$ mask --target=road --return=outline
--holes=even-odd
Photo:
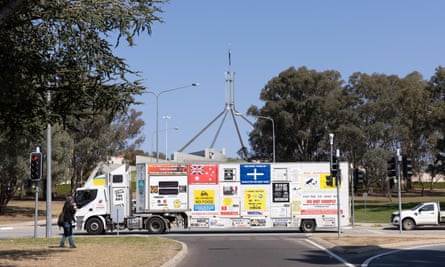
[[[443,229],[424,229],[405,232],[401,235],[393,228],[359,227],[351,227],[343,229],[342,236],[393,236],[394,239],[407,238],[412,241],[419,240],[424,243],[404,243],[396,244],[391,247],[379,246],[356,246],[340,250],[336,247],[330,247],[314,238],[319,235],[337,235],[332,232],[316,233],[309,239],[307,234],[292,232],[202,232],[180,231],[172,232],[161,236],[180,241],[187,245],[187,254],[176,266],[180,267],[197,266],[281,266],[359,266],[367,267],[386,266],[438,266],[444,263],[445,244],[425,246],[429,241],[427,236],[443,236]],[[12,225],[0,225],[0,239],[15,238],[32,238],[34,234],[34,223],[27,223]],[[45,237],[46,231],[46,226],[44,222],[38,222],[37,237]],[[121,234],[136,234],[147,235],[146,231],[122,231]],[[59,236],[61,232],[56,225],[52,225],[52,233],[54,237]],[[74,235],[85,235],[83,232],[74,231]]]
[[[362,265],[363,266],[371,267],[388,266],[394,267],[411,266],[434,267],[439,266],[443,266],[445,258],[444,256],[445,248],[445,244],[439,244],[437,245],[426,245],[402,250],[398,250],[390,251],[386,253],[379,254],[366,260]]]
[[[173,234],[166,237],[186,243],[188,248],[188,252],[185,258],[176,265],[178,267],[190,267],[203,266],[224,267],[231,266],[235,267],[240,266],[253,266],[258,267],[281,266],[279,267],[294,266],[308,267],[311,266],[345,266],[337,260],[318,248],[307,242],[304,234],[298,233],[226,233],[222,234]]]

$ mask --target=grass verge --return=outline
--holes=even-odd
[[[128,267],[137,266],[160,266],[179,252],[182,248],[181,244],[172,240],[156,237],[130,237],[126,236],[114,237],[74,237],[77,249],[63,248],[58,247],[60,238],[15,239],[4,239],[0,240],[0,266],[14,266],[21,267],[28,266],[43,267],[52,266],[56,267],[68,264],[74,266],[93,266],[97,265],[110,266],[124,266]]]

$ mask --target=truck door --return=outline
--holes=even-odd
[[[437,222],[438,214],[437,216],[438,211],[435,205],[436,204],[430,203],[432,204],[427,204],[422,207],[418,209],[417,217],[416,220],[418,225],[422,225],[435,224],[439,223]]]

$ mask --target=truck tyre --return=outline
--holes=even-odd
[[[161,234],[165,232],[166,228],[165,223],[163,219],[159,217],[153,217],[148,220],[146,227],[149,232],[149,233],[156,234]]]
[[[413,230],[415,227],[415,223],[412,218],[407,218],[403,220],[402,226],[404,230]]]
[[[311,233],[315,231],[316,225],[314,220],[303,220],[300,227],[301,231],[305,233]]]
[[[104,227],[102,222],[99,218],[95,217],[88,220],[85,227],[87,232],[90,234],[96,235],[103,234],[104,232]]]

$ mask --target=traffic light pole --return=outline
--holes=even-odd
[[[398,184],[398,196],[399,214],[399,230],[401,235],[402,233],[402,228],[403,230],[402,223],[402,211],[401,192],[401,183],[400,164],[400,157],[401,159],[400,149],[397,149],[396,162],[396,172]]]
[[[39,185],[39,181],[35,181],[35,192],[36,190],[35,197],[35,206],[34,223],[34,238],[37,238],[37,234],[38,216],[38,203]],[[38,145],[36,148],[36,152],[38,153],[40,152],[40,148]]]
[[[339,163],[338,166],[338,170],[336,178],[335,177],[336,183],[337,201],[337,223],[338,237],[340,237],[341,229],[341,224],[340,219],[341,221],[340,214],[340,194],[339,190],[340,184],[341,171],[339,166],[341,165]],[[336,151],[336,156],[338,160],[340,156],[340,151],[338,148]]]
[[[47,172],[46,181],[46,237],[48,238],[52,236],[52,189],[51,162],[52,155],[51,154],[52,149],[51,146],[52,141],[51,140],[51,125],[49,122],[47,125],[47,132],[46,130],[47,138],[47,147],[46,151],[47,157],[47,164],[46,168]],[[49,105],[51,95],[49,90],[47,98],[48,103]]]
[[[340,238],[341,229],[340,224],[341,226],[340,217],[340,201],[339,190],[340,182],[339,182],[341,175],[341,173],[338,162],[334,162],[334,157],[333,144],[334,134],[330,132],[329,136],[330,152],[330,175],[333,180],[334,178],[333,171],[334,167],[334,163],[338,169],[336,172],[335,179],[335,183],[337,195],[337,228],[338,238]],[[336,151],[335,161],[337,161],[340,155],[340,152],[338,148]]]

